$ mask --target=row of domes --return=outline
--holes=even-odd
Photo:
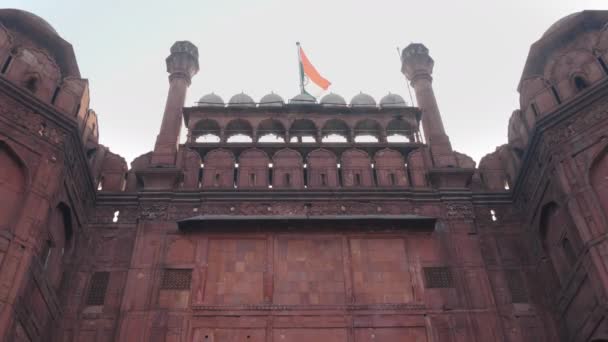
[[[373,97],[367,94],[361,92],[352,98],[348,105],[343,97],[334,93],[330,93],[321,98],[319,104],[325,107],[345,107],[349,106],[352,108],[376,108],[377,104]],[[227,105],[228,107],[241,108],[247,108],[256,107],[256,104],[250,96],[242,92],[231,97]],[[402,108],[407,107],[407,103],[400,95],[389,93],[380,100],[379,105],[380,108]],[[197,104],[201,107],[224,107],[225,103],[221,97],[213,92],[200,98]],[[281,107],[286,104],[282,97],[274,93],[270,93],[262,97],[257,105],[260,107]],[[316,98],[308,94],[304,93],[296,96],[289,100],[289,104],[304,105],[310,105],[317,104]]]

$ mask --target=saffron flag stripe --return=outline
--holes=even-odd
[[[324,90],[327,90],[331,84],[331,83],[321,75],[311,63],[301,47],[300,48],[300,58],[304,74],[314,83]]]

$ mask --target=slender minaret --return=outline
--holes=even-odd
[[[179,41],[174,43],[170,50],[170,55],[166,59],[167,71],[169,74],[169,89],[162,124],[156,142],[151,162],[152,166],[164,166],[171,167],[175,166],[182,122],[182,109],[185,103],[186,92],[191,83],[191,78],[199,71],[198,54],[198,48],[189,41]]]
[[[432,86],[432,74],[434,63],[433,59],[429,55],[428,50],[423,44],[413,43],[403,49],[401,56],[402,66],[402,72],[410,82],[414,89],[418,105],[422,111],[422,124],[426,141],[431,150],[433,161],[435,167],[451,167],[456,166],[456,159],[451,146],[448,136],[445,131],[440,113]]]

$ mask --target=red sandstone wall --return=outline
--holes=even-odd
[[[391,341],[398,336],[409,341],[458,341],[462,339],[484,341],[514,341],[551,341],[550,324],[537,314],[532,300],[515,304],[506,278],[506,269],[521,272],[524,283],[522,292],[531,298],[531,286],[536,278],[525,266],[529,261],[518,242],[521,235],[520,222],[510,205],[491,206],[500,217],[498,223],[491,220],[490,207],[475,207],[467,202],[424,205],[407,202],[386,202],[362,203],[345,201],[337,204],[317,202],[307,207],[301,202],[281,202],[206,203],[199,206],[170,206],[164,203],[98,207],[90,227],[92,238],[88,258],[81,261],[77,272],[83,279],[68,300],[73,305],[70,312],[81,312],[65,321],[61,338],[76,341],[92,338],[122,341],[308,341],[313,338],[328,341]],[[422,215],[439,216],[441,220],[435,231],[416,232],[414,228],[373,233],[352,225],[313,226],[291,232],[179,232],[174,221],[201,213],[250,215],[257,212],[267,212],[270,206],[272,214],[305,211],[328,214],[377,213],[379,207],[386,215],[416,211]],[[92,272],[111,272],[104,305],[86,306]],[[447,267],[452,275],[451,284],[443,288],[432,288],[424,271],[424,267]],[[179,275],[173,274],[167,284],[166,274],[175,270],[191,270],[191,281],[185,289],[175,285]],[[120,210],[119,222],[111,222],[115,210]]]

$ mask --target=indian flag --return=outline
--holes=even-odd
[[[325,91],[328,89],[331,84],[327,79],[323,77],[311,63],[307,56],[304,52],[302,48],[298,42],[297,44],[298,48],[299,60],[300,74],[301,90],[303,93],[307,93],[313,96],[318,97]]]

